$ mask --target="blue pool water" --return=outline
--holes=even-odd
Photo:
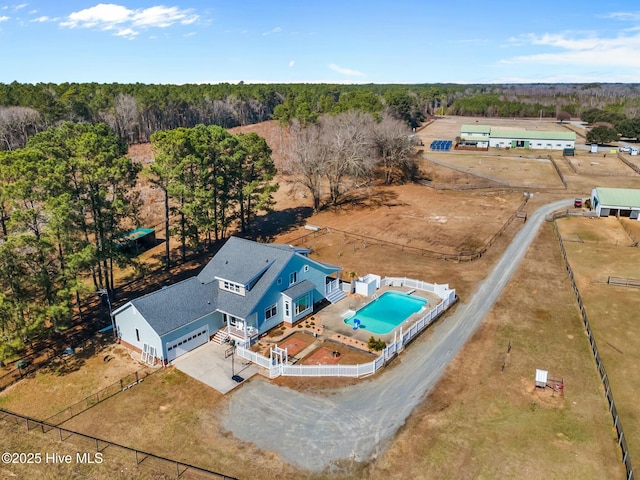
[[[386,292],[377,299],[369,303],[345,320],[346,324],[353,326],[356,319],[360,321],[359,329],[364,329],[370,332],[381,335],[389,333],[413,314],[417,312],[427,304],[427,300],[422,298],[396,292]]]

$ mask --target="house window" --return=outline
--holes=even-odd
[[[274,304],[266,309],[265,312],[265,319],[267,319],[267,320],[277,315],[277,304]]]
[[[290,280],[289,284],[290,286],[296,283],[297,281],[297,271],[296,273],[295,271],[290,274]]]
[[[285,301],[284,306],[285,304],[285,316],[286,318],[290,318],[290,305],[289,301]]]
[[[304,272],[308,272],[309,270],[309,265],[305,265],[303,270]]]
[[[243,294],[243,289],[241,285],[231,282],[225,280],[220,282],[220,288],[223,290],[229,291],[234,293]]]
[[[140,337],[139,330],[137,329],[135,330],[136,334],[136,338],[139,343],[140,341]]]
[[[311,308],[310,293],[308,293],[295,300],[294,304],[294,313],[296,317]]]
[[[277,285],[281,285],[282,283],[282,278],[278,278],[277,281]]]

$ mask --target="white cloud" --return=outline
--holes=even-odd
[[[40,16],[30,20],[30,22],[41,23],[55,21],[59,20],[58,19],[54,18],[51,18],[47,16]]]
[[[61,26],[71,28],[93,28],[105,31],[115,30],[114,35],[126,38],[133,38],[140,33],[140,30],[146,30],[152,28],[166,28],[176,24],[187,25],[195,23],[200,17],[189,9],[182,10],[177,7],[166,7],[162,5],[141,9],[132,10],[124,6],[115,4],[105,4],[101,3],[92,7],[71,13],[66,20],[60,23]]]
[[[0,22],[8,21],[10,18],[11,17],[5,16],[0,16]]]
[[[364,73],[354,69],[344,68],[339,66],[335,64],[331,64],[327,67],[334,71],[343,75],[352,76],[364,76]]]
[[[572,37],[567,34],[548,34],[540,35],[530,34],[517,38],[524,46],[549,47],[549,51],[538,53],[517,56],[499,61],[503,64],[521,64],[574,65],[584,66],[593,65],[612,67],[640,67],[640,57],[637,53],[640,49],[640,34],[630,35],[623,35],[611,38],[598,37],[594,35],[583,37]]]
[[[29,5],[25,3],[21,4],[20,4],[13,7],[15,11],[16,10],[19,10],[27,7]]]
[[[640,21],[640,12],[612,12],[603,18],[608,18],[620,20],[625,21]]]
[[[293,67],[295,65],[295,61],[293,60],[291,60],[288,65],[289,67]]]
[[[263,33],[262,35],[265,36],[269,35],[273,33],[278,33],[282,32],[282,28],[280,27],[276,27],[271,30]]]

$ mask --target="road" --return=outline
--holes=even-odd
[[[232,394],[227,408],[219,413],[222,425],[239,439],[253,443],[261,449],[275,451],[287,462],[307,470],[318,471],[325,469],[333,470],[344,461],[366,462],[381,454],[410,414],[441,377],[449,363],[473,334],[499,297],[524,256],[546,215],[553,211],[573,205],[573,199],[555,202],[540,208],[531,215],[489,275],[479,286],[467,303],[460,303],[455,312],[437,325],[427,340],[414,343],[402,356],[402,361],[389,370],[384,370],[371,380],[324,394],[304,393],[274,385],[260,378],[254,379]]]

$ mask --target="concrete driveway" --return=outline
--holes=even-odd
[[[241,385],[231,379],[233,374],[239,375],[247,380],[258,372],[258,367],[237,356],[233,360],[233,366],[231,357],[225,359],[225,351],[229,348],[228,344],[221,345],[214,342],[209,342],[175,359],[171,364],[177,369],[224,394]]]

